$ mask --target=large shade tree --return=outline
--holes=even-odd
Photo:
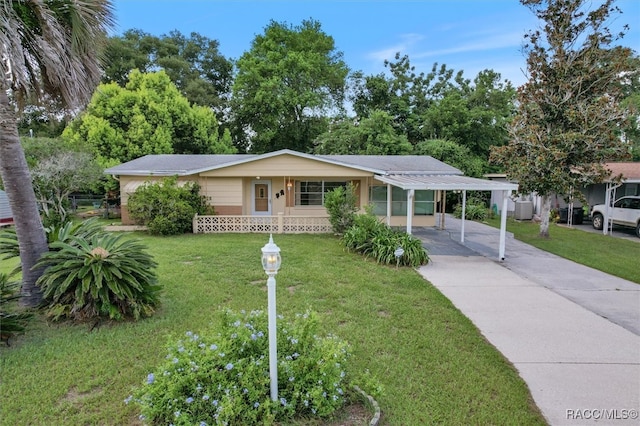
[[[316,146],[314,150],[315,154],[338,155],[351,154],[374,155],[401,155],[411,153],[413,148],[405,135],[396,133],[392,123],[392,119],[386,111],[373,111],[370,116],[357,122],[351,119],[344,119],[332,125],[328,131],[318,136],[314,142]]]
[[[229,137],[219,137],[217,119],[211,108],[195,105],[190,105],[189,101],[181,94],[165,72],[143,73],[133,69],[124,88],[114,83],[100,84],[85,112],[69,124],[63,133],[64,140],[76,145],[82,145],[91,149],[103,166],[107,166],[132,160],[147,154],[223,154],[236,152]]]
[[[312,148],[312,140],[327,129],[328,121],[326,117],[341,109],[343,105],[346,80],[348,69],[342,58],[342,53],[336,50],[334,39],[323,32],[319,22],[305,19],[300,26],[290,26],[272,21],[265,29],[264,34],[256,36],[249,51],[245,52],[237,62],[237,74],[232,91],[232,112],[234,141],[240,149],[260,153],[286,148],[307,152]]]
[[[584,0],[521,0],[542,22],[543,28],[526,33],[526,44],[528,81],[518,89],[518,111],[510,127],[510,143],[492,152],[492,159],[504,167],[509,177],[518,181],[523,193],[537,192],[542,198],[540,236],[549,236],[549,215],[552,194],[580,197],[584,185],[600,182],[610,174],[603,163],[624,158],[629,154],[630,146],[620,134],[628,115],[620,104],[622,96],[620,81],[630,70],[632,49],[613,44],[624,34],[612,35],[607,23],[611,15],[619,12],[611,0],[604,1],[589,10],[593,2]]]
[[[18,135],[16,107],[22,105],[22,100],[38,98],[48,94],[73,107],[82,105],[90,96],[100,78],[100,54],[107,28],[113,23],[112,4],[107,0],[84,1],[76,0],[59,0],[55,1],[39,0],[1,0],[0,5],[0,173],[13,213],[16,231],[18,237],[22,270],[21,302],[28,306],[36,306],[41,300],[41,293],[35,283],[42,271],[32,268],[42,253],[47,252],[47,243],[31,182],[31,177]]]
[[[515,90],[508,81],[502,79],[500,74],[490,70],[482,70],[472,81],[464,78],[462,70],[456,72],[445,65],[434,64],[429,73],[417,72],[407,56],[396,55],[394,61],[384,61],[389,73],[367,76],[359,71],[351,75],[352,92],[351,99],[354,110],[361,120],[378,110],[386,111],[393,119],[393,125],[397,133],[404,135],[414,147],[423,141],[434,139],[446,139],[468,148],[471,153],[486,160],[491,146],[505,144],[508,139],[506,125],[513,115],[513,102]]]
[[[110,37],[105,51],[108,59],[102,82],[107,83],[114,82],[124,87],[128,84],[130,72],[135,69],[145,72],[164,70],[183,95],[188,99],[190,103],[213,108],[221,120],[226,109],[231,87],[233,66],[232,62],[219,53],[219,42],[193,32],[187,37],[177,30],[158,37],[139,30],[132,29],[124,32],[121,36]]]

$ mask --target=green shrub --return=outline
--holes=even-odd
[[[11,228],[12,229],[6,229],[0,232],[0,260],[3,260],[20,257],[19,246],[17,235],[15,229]],[[21,271],[21,265],[19,264],[14,270],[10,272],[10,276]]]
[[[356,215],[353,226],[346,231],[343,237],[343,242],[348,249],[376,259],[380,263],[416,267],[428,263],[429,259],[427,252],[423,247],[421,240],[410,235],[405,232],[395,231],[372,214]],[[399,246],[405,251],[398,259],[395,254]]]
[[[378,235],[386,233],[388,226],[380,221],[376,216],[370,213],[356,215],[353,224],[343,235],[343,242],[349,250],[352,250],[366,255],[370,253],[373,247],[373,239]]]
[[[421,240],[405,232],[402,232],[397,235],[396,243],[398,247],[402,247],[405,253],[399,258],[399,266],[408,266],[415,267],[426,264],[430,261],[427,251],[423,246]]]
[[[335,234],[341,235],[352,226],[358,209],[356,205],[357,202],[356,187],[351,181],[346,187],[338,187],[331,191],[325,194],[324,206],[329,214],[329,219]]]
[[[489,210],[483,202],[479,200],[469,199],[465,206],[465,219],[473,220],[478,221],[486,221],[489,215]],[[452,215],[457,218],[462,218],[462,204],[457,204]]]
[[[55,227],[60,226],[64,223],[65,219],[59,210],[52,208],[45,210],[42,214],[42,222],[44,227]],[[68,202],[59,208],[66,209],[71,209]]]
[[[105,233],[104,229],[96,217],[78,223],[66,222],[64,225],[44,227],[50,252],[56,250],[51,248],[51,244],[57,241],[64,242],[70,242],[73,237],[85,239],[89,239],[96,235],[101,235]],[[0,233],[0,259],[8,259],[20,256],[19,249],[19,245],[15,229],[6,229]],[[21,266],[19,263],[16,268],[11,274],[21,272]]]
[[[192,221],[195,214],[206,214],[208,210],[206,197],[199,195],[200,187],[197,183],[189,182],[182,186],[178,186],[177,177],[169,177],[160,182],[154,183],[148,182],[139,188],[129,197],[127,206],[130,216],[136,223],[147,226],[150,233],[157,235],[173,235],[192,231]]]
[[[42,288],[47,315],[55,320],[67,318],[79,321],[108,317],[117,320],[128,318],[138,319],[152,314],[158,302],[158,293],[159,287],[156,283],[155,262],[151,256],[146,253],[146,247],[134,240],[127,239],[125,235],[95,234],[89,240],[74,235],[63,241],[52,242],[50,246],[52,250],[44,254],[34,266],[47,268],[36,283]]]
[[[94,217],[77,223],[67,222],[59,226],[45,228],[49,245],[55,242],[70,242],[74,238],[78,238],[86,240],[90,239],[97,235],[101,235],[105,234],[104,228],[95,216]]]
[[[141,407],[141,418],[150,424],[224,424],[241,425],[268,424],[300,416],[311,417],[328,417],[345,403],[348,385],[347,364],[350,357],[347,344],[334,336],[318,337],[318,316],[308,312],[289,321],[279,316],[278,325],[278,402],[271,401],[268,350],[268,320],[265,312],[255,311],[239,314],[226,309],[223,314],[223,324],[217,334],[187,332],[185,338],[170,346],[165,360],[125,402],[134,402]]]
[[[24,332],[27,322],[33,315],[29,312],[17,310],[16,302],[19,298],[19,282],[11,280],[10,275],[4,273],[0,273],[0,339],[9,345],[9,339],[16,335]]]

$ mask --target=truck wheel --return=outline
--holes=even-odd
[[[602,230],[603,228],[603,222],[604,222],[602,214],[597,213],[593,215],[592,220],[592,227],[598,230]]]
[[[637,225],[635,230],[636,236],[640,238],[640,221]]]

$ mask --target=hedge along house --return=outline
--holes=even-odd
[[[105,170],[106,174],[114,175],[120,182],[122,224],[132,224],[127,209],[127,198],[140,186],[149,181],[158,181],[167,176],[177,176],[179,182],[197,182],[215,211],[215,215],[194,217],[193,233],[228,232],[270,232],[277,233],[314,232],[331,232],[328,215],[323,205],[325,194],[332,189],[351,183],[355,185],[358,206],[363,212],[365,206],[372,205],[373,212],[391,226],[403,226],[410,233],[413,226],[428,227],[435,226],[437,209],[447,190],[462,190],[466,201],[466,190],[503,190],[505,203],[510,192],[518,188],[515,184],[464,177],[460,170],[428,156],[313,155],[287,150],[282,150],[265,154],[193,155],[148,155]],[[500,257],[503,258],[504,232],[502,228]],[[505,214],[503,228],[507,222]]]

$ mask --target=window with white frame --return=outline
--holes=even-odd
[[[295,181],[295,206],[320,206],[324,205],[324,197],[327,192],[339,187],[346,187],[347,182],[343,181]]]
[[[434,195],[434,191],[430,190],[416,190],[414,196],[414,215],[418,216],[423,215],[433,215],[435,207]],[[386,216],[387,212],[387,186],[370,186],[370,202],[373,207],[373,214],[380,216]],[[406,216],[407,212],[407,191],[398,187],[392,186],[391,197],[391,216]]]

